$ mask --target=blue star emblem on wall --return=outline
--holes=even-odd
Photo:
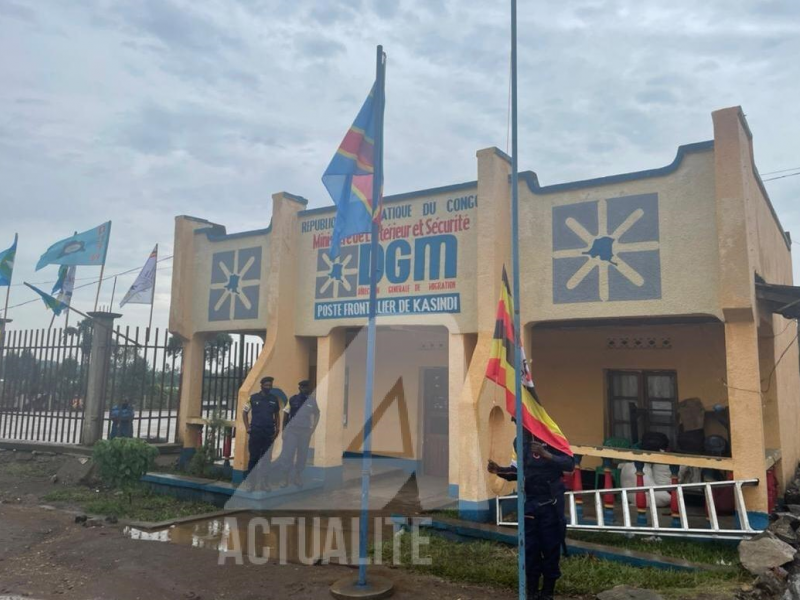
[[[212,255],[211,276],[208,313],[210,321],[219,321],[253,319],[258,317],[258,310],[261,274],[261,247],[219,252]]]
[[[358,260],[358,247],[342,247],[341,254],[335,259],[331,259],[327,250],[320,250],[317,259],[317,270],[315,295],[316,299],[353,298],[357,295]]]
[[[660,249],[657,194],[642,194],[553,207],[553,300],[554,304],[584,302],[657,299],[661,297]]]

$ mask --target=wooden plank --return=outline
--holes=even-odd
[[[728,457],[715,457],[674,453],[656,452],[628,449],[620,449],[607,447],[571,444],[574,453],[583,456],[589,456],[603,458],[609,458],[620,461],[630,462],[639,461],[649,463],[716,469],[729,471],[733,469],[733,459]]]

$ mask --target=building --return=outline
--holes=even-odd
[[[729,438],[730,456],[650,455],[649,460],[729,470],[736,479],[758,478],[760,485],[747,489],[747,507],[756,514],[767,512],[766,471],[773,468],[781,484],[791,477],[800,457],[800,384],[796,327],[792,304],[800,296],[792,285],[791,240],[781,225],[755,167],[750,130],[739,106],[713,112],[714,140],[681,146],[672,164],[651,170],[541,187],[533,171],[520,173],[521,316],[527,353],[542,400],[590,469],[603,457],[631,458],[630,452],[603,447],[607,437],[637,438],[645,430],[662,431],[677,445],[680,401],[698,397],[707,412],[705,431]],[[513,433],[500,391],[484,382],[504,264],[510,264],[510,159],[499,150],[489,148],[477,152],[477,180],[386,198],[383,222],[376,395],[378,413],[398,415],[376,424],[374,449],[445,483],[466,516],[485,519],[501,486],[484,471],[487,458],[508,461]],[[305,200],[287,193],[274,194],[272,221],[267,229],[227,235],[223,226],[190,217],[177,217],[170,329],[185,340],[179,431],[187,449],[198,442],[191,430],[199,425],[204,340],[216,331],[264,335],[265,346],[239,393],[240,403],[256,390],[263,374],[276,376],[276,384],[290,392],[300,378],[313,378],[323,417],[313,440],[313,470],[330,482],[340,476],[345,453],[360,452],[363,411],[355,400],[363,397],[363,343],[357,331],[365,325],[368,248],[366,236],[348,241],[339,261],[330,262],[327,253],[334,216],[333,207],[307,210]],[[234,469],[239,479],[246,464],[246,436],[236,436]],[[729,410],[730,433],[713,420],[713,406]]]

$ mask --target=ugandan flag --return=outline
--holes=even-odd
[[[503,287],[497,310],[497,315],[490,356],[486,372],[486,378],[503,388],[506,396],[506,408],[510,415],[515,416],[516,393],[515,388],[517,375],[523,379],[522,394],[523,418],[523,426],[542,442],[570,456],[573,455],[568,441],[558,426],[538,401],[531,377],[525,365],[523,352],[523,373],[516,375],[514,366],[515,360],[514,326],[513,322],[514,306],[506,271],[504,267],[502,275]]]

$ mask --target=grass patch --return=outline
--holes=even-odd
[[[732,593],[742,582],[750,579],[741,569],[734,567],[708,572],[670,571],[652,568],[640,568],[585,556],[562,559],[561,565],[563,576],[558,585],[558,593],[572,595],[593,595],[621,584],[651,589],[671,597],[690,597],[706,593]],[[413,565],[411,535],[405,534],[401,539],[402,568],[459,582],[512,589],[517,588],[517,554],[515,549],[505,545],[485,541],[469,542],[454,542],[435,535],[430,537],[430,543],[420,547],[420,558],[431,558],[429,565]],[[392,541],[384,543],[383,557],[392,556]]]
[[[637,551],[658,554],[669,557],[684,559],[689,561],[713,565],[738,565],[737,543],[733,542],[686,540],[669,538],[651,539],[642,536],[626,537],[620,534],[601,532],[586,532],[574,531],[567,534],[568,539],[600,544]]]
[[[60,502],[78,506],[86,513],[154,522],[212,512],[219,510],[215,505],[201,502],[186,502],[169,496],[156,494],[144,489],[136,490],[130,503],[125,495],[112,490],[96,489],[81,486],[58,489],[48,494],[43,499],[48,502]]]
[[[31,477],[30,478],[51,476],[57,472],[60,465],[52,462],[40,462],[33,460],[27,461],[12,461],[0,463],[0,472],[7,475],[24,478]]]

